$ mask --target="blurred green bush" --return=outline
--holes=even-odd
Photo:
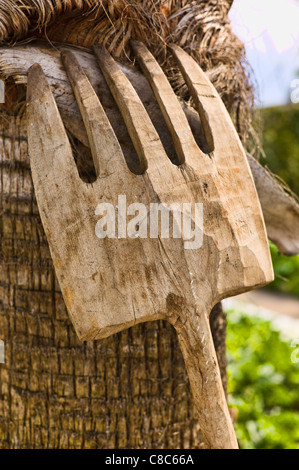
[[[273,329],[270,322],[257,317],[249,316],[242,312],[234,311],[228,311],[227,345],[228,363],[229,405],[237,410],[237,420],[234,424],[241,449],[299,449],[299,396],[298,392],[299,380],[299,363],[293,363],[291,358],[296,346],[292,347],[291,343],[284,340],[280,337],[280,333]]]
[[[260,163],[268,166],[271,170],[284,180],[297,195],[299,195],[299,105],[291,104],[286,106],[267,108],[260,111],[263,124],[263,149],[267,159],[260,158]]]
[[[290,257],[279,254],[278,248],[274,244],[270,242],[270,248],[274,269],[275,275],[275,279],[272,283],[267,286],[267,289],[276,290],[297,296],[299,296],[299,256]]]
[[[260,158],[260,162],[270,168],[270,170],[283,179],[298,196],[299,194],[299,104],[290,104],[286,106],[268,108],[259,110],[263,124],[263,149],[267,159]],[[277,290],[294,295],[299,295],[299,256],[292,257],[288,257],[280,255],[277,248],[274,244],[270,243],[270,247],[271,251],[275,274],[275,281],[266,288]]]
[[[274,330],[270,322],[257,317],[250,316],[241,311],[236,310],[228,312],[227,342],[229,391],[229,402],[231,407],[237,409],[237,418],[235,424],[236,432],[241,448],[255,449],[299,449],[299,442],[299,363],[292,362],[292,355],[297,347],[281,337],[280,333]],[[299,195],[299,105],[290,105],[283,107],[270,108],[260,110],[263,123],[263,148],[267,158],[259,161],[268,167],[288,184],[293,191]],[[289,257],[280,255],[276,246],[270,242],[270,247],[275,273],[275,281],[266,288],[272,289],[299,296],[299,256]],[[299,357],[299,350],[295,357]]]

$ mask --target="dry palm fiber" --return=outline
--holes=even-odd
[[[0,44],[13,44],[18,41],[34,38],[43,38],[52,42],[58,41],[88,47],[96,43],[104,44],[115,57],[122,61],[132,61],[129,39],[134,38],[145,43],[160,62],[179,95],[186,99],[189,98],[186,87],[167,51],[166,45],[173,42],[181,46],[194,57],[207,73],[221,95],[228,109],[232,114],[239,134],[244,142],[250,126],[250,111],[252,103],[252,89],[246,75],[243,45],[233,33],[227,16],[232,0],[199,0],[189,2],[185,0],[30,0],[18,0],[14,1],[0,0]]]

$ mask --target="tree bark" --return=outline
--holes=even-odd
[[[40,220],[34,195],[27,152],[27,140],[24,122],[12,113],[3,109],[0,125],[0,241],[0,338],[5,344],[5,363],[0,365],[0,448],[199,448],[203,445],[185,368],[175,332],[168,323],[160,321],[136,325],[128,330],[101,341],[81,343],[77,338],[67,314],[54,271],[47,243]],[[225,332],[225,316],[219,304],[211,313],[211,325],[223,381],[226,387]]]

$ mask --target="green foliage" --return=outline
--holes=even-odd
[[[227,341],[230,406],[239,412],[235,425],[237,435],[241,448],[258,449],[299,449],[299,363],[293,363],[291,357],[296,347],[281,338],[279,333],[272,328],[271,322],[236,311],[230,311],[228,315]],[[260,162],[265,164],[288,184],[293,191],[299,195],[299,105],[290,105],[283,107],[271,108],[260,110],[264,124],[263,137],[263,146],[267,159]],[[299,296],[299,256],[289,257],[280,255],[276,246],[270,242],[270,247],[275,273],[275,281],[266,287]]]
[[[261,163],[266,163],[272,171],[284,179],[293,191],[299,195],[299,105],[290,105],[282,107],[274,107],[261,110],[262,118],[264,123],[263,130],[263,148],[267,157],[266,160],[261,159]]]
[[[241,448],[252,449],[299,449],[299,396],[298,392],[299,378],[299,364],[294,364],[290,358],[294,350],[289,343],[281,339],[280,334],[271,327],[271,323],[258,317],[246,316],[246,314],[231,310],[228,314],[227,349],[228,353],[228,367],[230,406],[238,410],[238,416],[235,425],[238,440]]]
[[[266,287],[273,290],[279,290],[279,291],[294,295],[299,296],[299,256],[288,257],[283,255],[280,255],[277,247],[272,243],[270,243],[270,247],[271,253],[274,269],[275,275],[275,281]]]
[[[266,156],[266,160],[261,158],[261,163],[265,164],[288,184],[293,191],[299,195],[299,104],[290,104],[286,106],[267,108],[260,111],[263,123],[263,146]],[[278,250],[275,245],[270,244],[271,251],[275,274],[275,281],[267,287],[294,295],[299,295],[299,256],[289,257],[279,255]]]

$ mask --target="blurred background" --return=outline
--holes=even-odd
[[[227,347],[228,351],[229,402],[241,448],[273,448],[292,449],[299,448],[299,256],[287,257],[279,254],[277,247],[270,242],[276,280],[266,288],[223,301],[228,317]],[[229,16],[235,33],[244,42],[255,85],[255,102],[257,109],[257,132],[261,127],[264,153],[260,155],[260,163],[282,178],[295,194],[299,196],[299,0],[235,0]]]

